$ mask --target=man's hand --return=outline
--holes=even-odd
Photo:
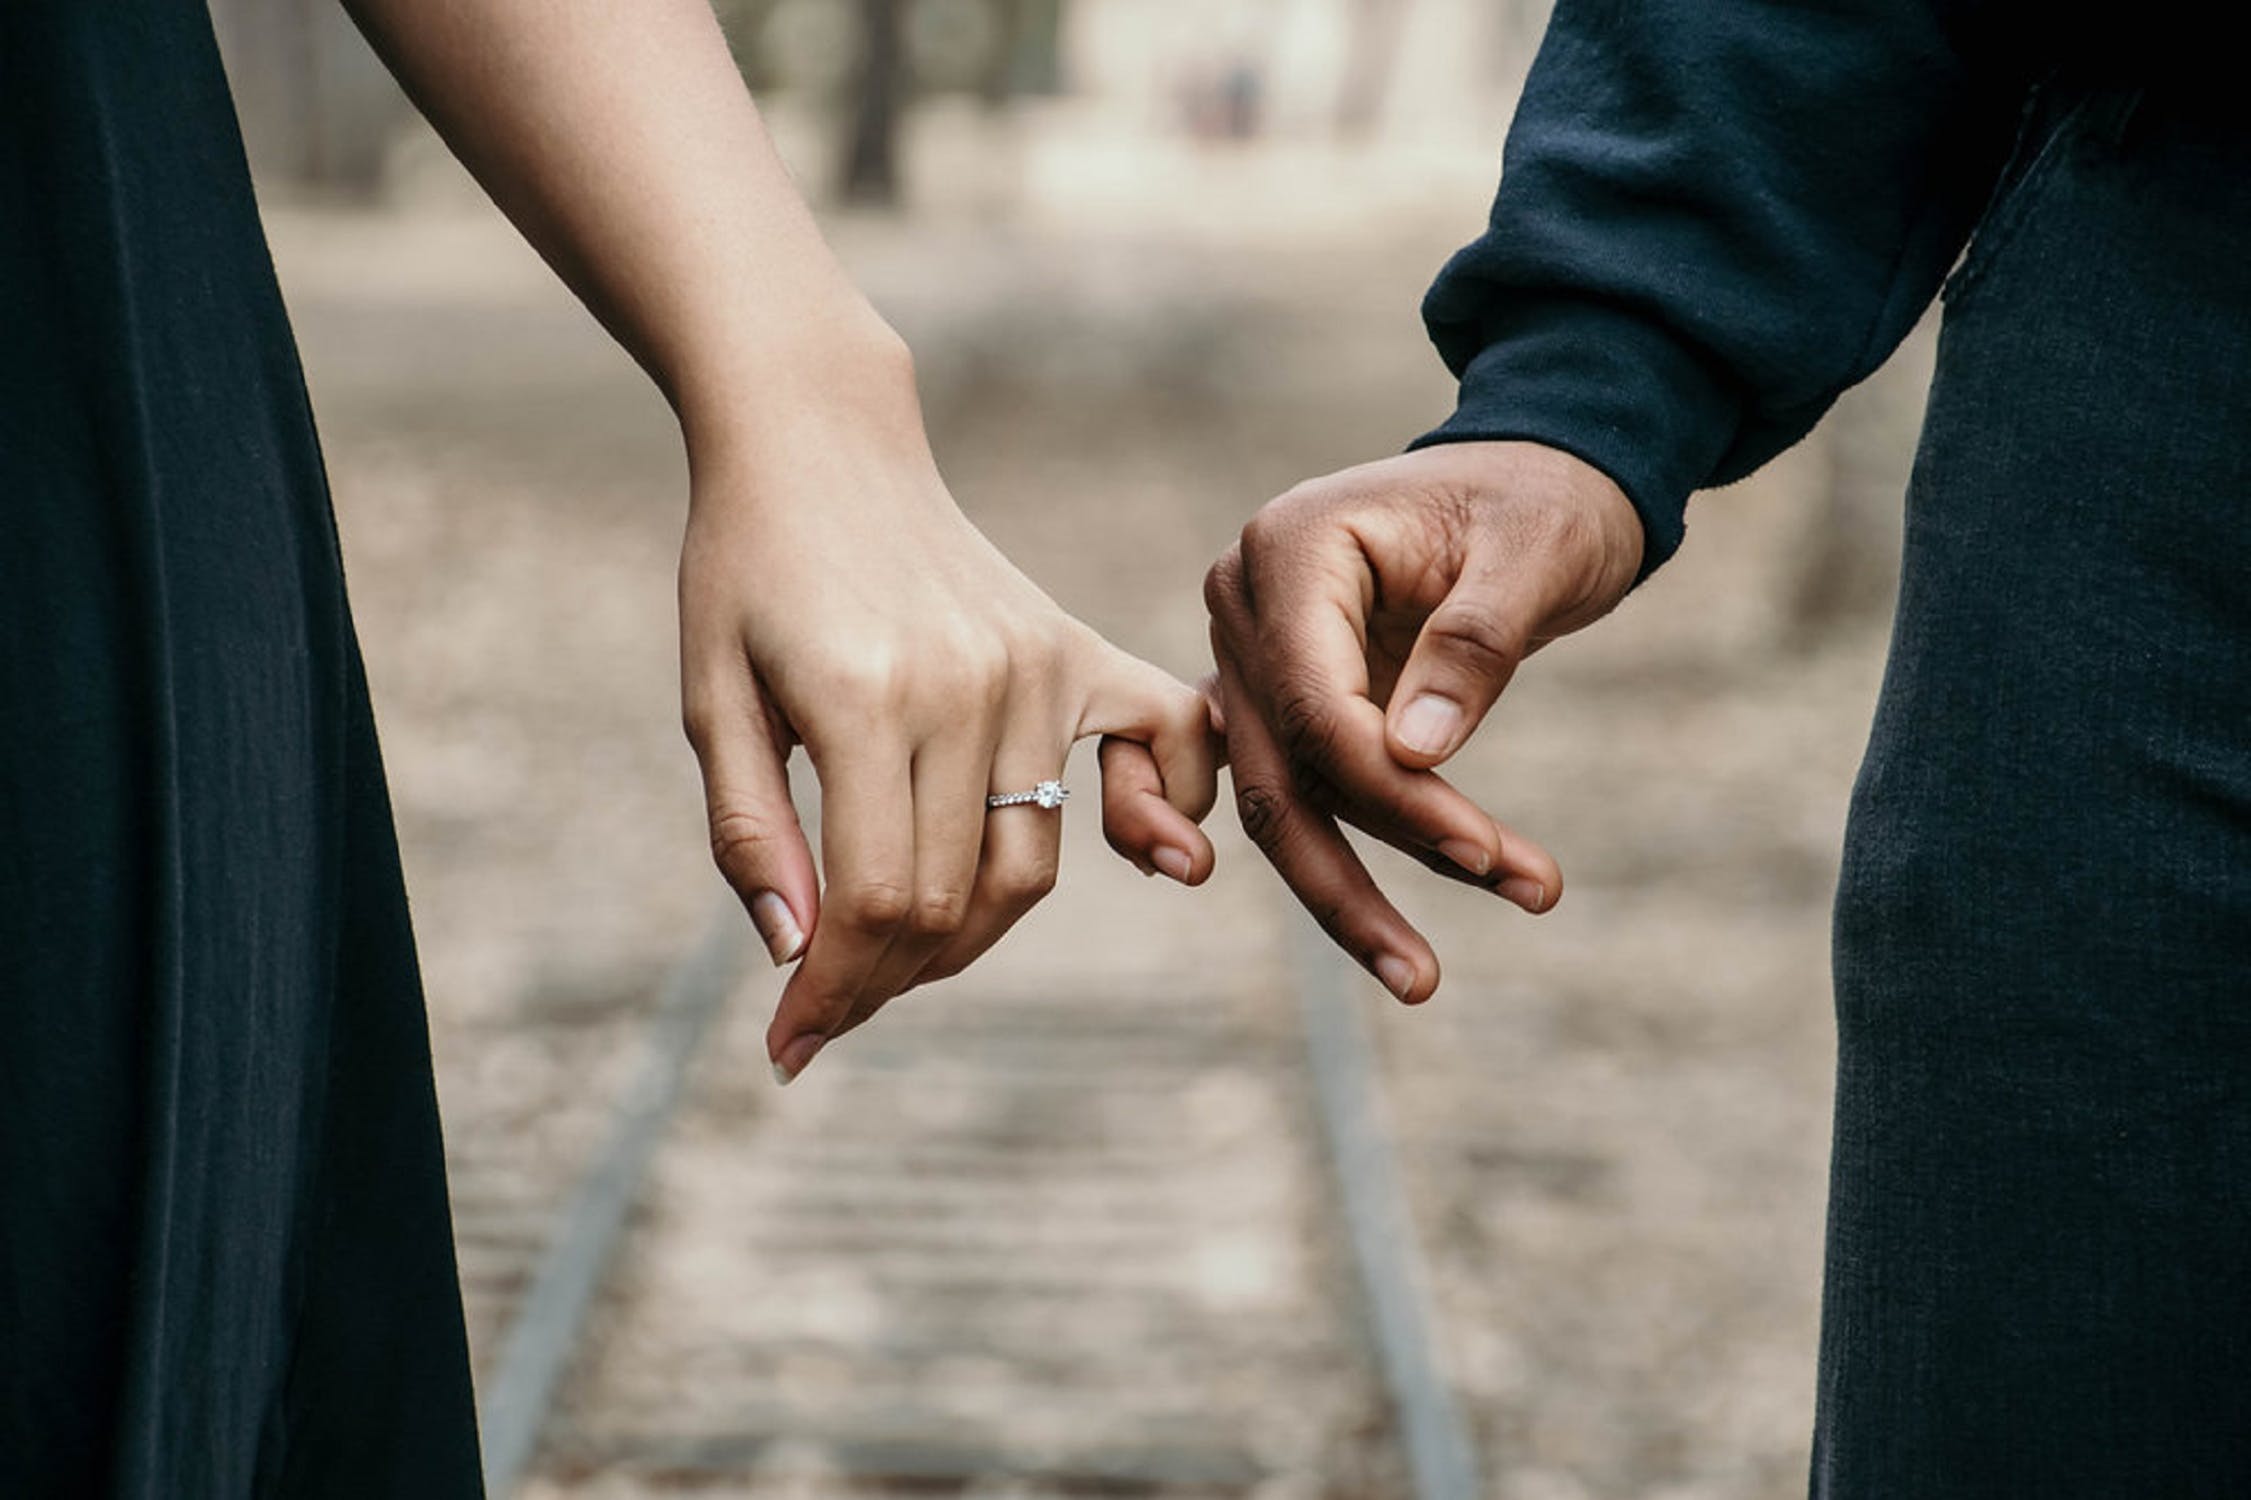
[[[1379,837],[1448,877],[1491,889],[1533,914],[1550,909],[1561,894],[1561,874],[1546,851],[1503,827],[1434,771],[1467,741],[1526,654],[1606,614],[1631,586],[1640,564],[1643,528],[1624,494],[1604,474],[1570,455],[1532,443],[1489,442],[1436,447],[1308,482],[1264,506],[1206,577],[1221,705],[1242,825],[1325,930],[1404,1002],[1418,1003],[1436,990],[1440,971],[1432,948],[1382,894],[1338,827],[1339,820]]]

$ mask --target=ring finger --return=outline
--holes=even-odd
[[[912,983],[932,983],[962,971],[992,946],[1054,888],[1059,866],[1062,825],[1061,810],[1027,803],[990,809],[985,828],[984,851],[967,917],[959,931],[929,958]],[[1028,791],[1043,781],[1061,778],[1071,743],[1066,732],[1025,725],[1030,732],[1002,745],[994,760],[991,789],[995,795]]]

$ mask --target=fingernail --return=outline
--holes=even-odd
[[[1542,913],[1547,907],[1550,901],[1543,883],[1524,877],[1517,877],[1501,882],[1497,889],[1500,895],[1533,914]]]
[[[778,1085],[787,1086],[801,1074],[825,1044],[827,1038],[817,1034],[808,1033],[793,1040],[773,1062],[773,1073]]]
[[[1487,875],[1492,868],[1492,857],[1486,850],[1465,840],[1446,840],[1438,846],[1440,854],[1478,878]]]
[[[1406,960],[1396,955],[1385,954],[1377,958],[1373,966],[1378,979],[1401,1001],[1407,1001],[1415,981],[1414,967]]]
[[[1419,754],[1436,757],[1446,754],[1452,747],[1460,731],[1463,716],[1460,706],[1449,699],[1433,694],[1422,694],[1410,702],[1399,718],[1397,732],[1400,742]]]
[[[1161,847],[1153,851],[1151,858],[1163,873],[1177,882],[1187,884],[1192,872],[1192,860],[1186,852],[1175,848]]]
[[[804,935],[787,903],[776,892],[764,891],[757,894],[750,903],[750,916],[777,967],[799,957],[805,945]]]

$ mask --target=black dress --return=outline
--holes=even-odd
[[[0,1495],[11,1497],[463,1496],[479,1491],[474,1423],[425,1023],[393,829],[345,596],[320,457],[209,23],[200,0],[14,0],[0,8]]]

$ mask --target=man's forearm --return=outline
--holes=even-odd
[[[661,385],[692,433],[729,414],[832,387],[840,399],[855,399],[871,366],[904,377],[903,351],[830,254],[763,128],[705,0],[642,0],[628,7],[607,0],[346,0],[355,18],[424,112],[523,233]]]
[[[1629,493],[1649,532],[1645,572],[1678,545],[1689,491],[1741,477],[1804,435],[1839,392],[1871,371],[1909,330],[1954,260],[2002,164],[2026,87],[2024,41],[1975,0],[1842,0],[1803,6],[1764,0],[1559,0],[1513,126],[1489,230],[1446,268],[1424,306],[1433,337],[1463,383],[1457,413],[1423,442],[1528,440],[1569,451],[1601,469]]]

